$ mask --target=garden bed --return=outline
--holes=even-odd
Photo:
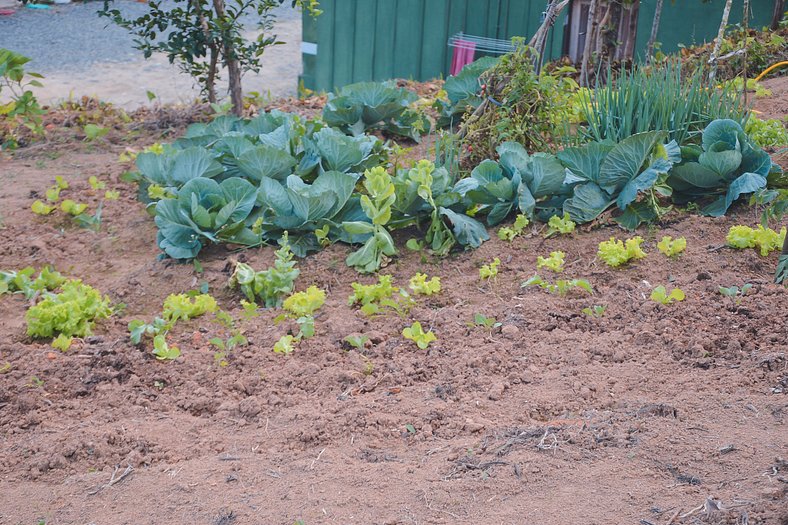
[[[94,334],[62,353],[25,336],[25,300],[17,294],[0,299],[0,377],[0,523],[208,523],[215,524],[421,523],[725,523],[785,523],[788,519],[788,329],[785,324],[788,292],[770,281],[777,259],[723,246],[730,225],[757,223],[757,212],[740,205],[718,220],[673,212],[666,223],[641,232],[648,257],[623,269],[610,269],[595,258],[598,242],[627,234],[614,226],[585,226],[572,236],[544,239],[538,226],[509,244],[494,237],[479,249],[439,259],[407,251],[382,270],[403,287],[416,271],[441,277],[442,293],[420,298],[405,320],[393,312],[371,318],[346,305],[352,282],[374,283],[345,265],[349,247],[336,244],[299,262],[298,290],[313,284],[327,290],[327,302],[316,318],[316,337],[303,341],[289,357],[270,352],[285,329],[270,311],[240,324],[250,342],[218,366],[208,340],[223,331],[209,316],[178,324],[169,337],[183,352],[178,360],[164,363],[128,341],[128,321],[155,317],[167,295],[200,288],[205,282],[224,310],[239,316],[241,295],[226,288],[235,260],[263,269],[273,262],[273,248],[241,250],[215,245],[200,253],[201,267],[157,259],[156,227],[130,186],[120,182],[119,145],[68,152],[44,149],[2,163],[0,269],[51,264],[67,276],[81,278],[127,308],[98,325]],[[34,217],[29,206],[58,174],[64,176],[84,203],[98,202],[86,179],[93,174],[122,192],[119,201],[106,201],[101,229],[97,234],[51,217]],[[519,285],[534,273],[537,257],[557,249],[567,253],[566,276],[588,279],[596,293],[560,297]],[[423,351],[399,334],[414,319],[433,329],[439,340]],[[657,284],[681,287],[688,299],[661,307],[647,298]],[[662,235],[687,237],[687,252],[675,261],[655,249]],[[753,291],[737,303],[719,294],[718,287],[752,283]],[[773,99],[758,101],[765,109],[786,106],[785,82],[772,81]],[[495,282],[480,283],[477,268],[496,257],[502,260]],[[359,352],[342,341],[352,333],[369,335],[370,344]],[[495,318],[500,328],[473,326],[475,313]],[[603,317],[586,316],[582,308],[604,304]],[[725,510],[709,513],[701,508],[710,496]]]

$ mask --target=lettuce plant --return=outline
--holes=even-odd
[[[314,313],[325,304],[326,295],[324,291],[314,286],[310,286],[305,291],[294,293],[283,302],[283,309],[287,312],[282,316],[278,316],[277,321],[286,318],[295,319],[300,328],[297,339],[313,337],[314,333]]]
[[[544,279],[537,274],[521,283],[521,288],[527,288],[533,286],[537,286],[547,291],[552,294],[557,294],[561,296],[566,296],[572,289],[581,289],[593,295],[593,288],[587,280],[581,279],[576,279],[568,280],[560,279],[552,283]]]
[[[612,237],[607,241],[600,242],[598,248],[598,257],[607,264],[612,267],[618,267],[630,261],[645,258],[647,254],[642,250],[640,246],[644,240],[640,236],[636,236],[623,242]]]
[[[26,311],[27,332],[30,337],[47,338],[62,334],[68,337],[84,337],[92,333],[92,328],[97,320],[107,318],[113,314],[109,297],[101,295],[99,291],[83,283],[79,280],[70,280],[63,283],[58,293],[47,292],[42,300]]]
[[[767,177],[772,169],[771,157],[751,141],[737,122],[729,119],[719,119],[710,123],[703,132],[701,146],[689,145],[681,149],[682,162],[674,167],[667,182],[673,190],[673,200],[679,203],[695,202],[711,198],[715,199],[700,210],[704,215],[720,216],[725,214],[732,203],[745,194],[753,193],[767,186]]]
[[[685,251],[687,244],[686,240],[683,236],[674,240],[669,236],[663,236],[661,240],[656,244],[659,251],[668,257],[676,257]]]
[[[499,239],[509,242],[513,241],[514,238],[523,234],[525,228],[530,222],[526,216],[522,214],[518,214],[514,222],[511,227],[500,227],[497,233]]]
[[[372,315],[380,313],[384,307],[391,308],[401,316],[405,315],[415,302],[406,291],[392,285],[392,275],[379,275],[377,284],[366,285],[358,283],[351,283],[354,292],[348,298],[348,306],[360,305],[360,310],[366,315]]]
[[[761,224],[755,228],[751,228],[747,226],[737,225],[730,228],[726,238],[727,246],[738,249],[757,248],[761,256],[767,256],[771,251],[778,250],[783,246],[786,236],[786,227],[782,228],[779,233],[770,228],[764,228]]]
[[[409,280],[409,288],[416,294],[429,296],[440,292],[441,286],[440,277],[435,276],[428,280],[428,275],[421,273],[417,273]]]
[[[48,291],[54,291],[68,280],[62,274],[47,266],[42,269],[35,279],[31,278],[35,272],[34,268],[28,267],[18,271],[0,271],[0,296],[4,293],[20,293],[28,300],[32,299],[35,295]]]
[[[188,320],[209,313],[213,313],[219,310],[216,300],[208,294],[171,294],[165,299],[161,316],[155,318],[150,324],[140,320],[133,320],[129,324],[130,339],[133,344],[140,344],[144,335],[156,337],[168,333],[179,320]]]
[[[565,253],[561,251],[553,251],[548,258],[540,256],[537,257],[537,269],[546,268],[556,273],[563,272],[565,261]]]
[[[660,285],[655,288],[650,295],[650,299],[661,304],[665,305],[673,303],[675,301],[682,301],[686,298],[684,292],[679,288],[673,288],[669,294],[665,287]]]
[[[491,280],[496,278],[499,272],[498,268],[501,262],[499,258],[495,257],[490,263],[482,265],[479,269],[479,276],[481,280]]]
[[[181,355],[180,349],[174,345],[171,346],[167,344],[166,339],[164,335],[158,335],[154,337],[154,348],[152,352],[156,359],[161,360],[174,360]]]
[[[415,320],[412,325],[403,329],[402,336],[407,339],[411,340],[421,349],[427,349],[431,343],[437,340],[437,338],[431,330],[424,332],[421,323]]]
[[[568,213],[564,212],[563,216],[553,215],[548,221],[548,230],[545,235],[546,238],[556,234],[568,235],[575,231],[576,224],[570,217]]]

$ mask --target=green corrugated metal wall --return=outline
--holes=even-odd
[[[327,91],[353,82],[397,78],[424,80],[447,75],[451,61],[451,49],[446,46],[449,37],[461,31],[473,35],[502,39],[523,36],[530,38],[539,26],[547,0],[320,0],[321,15],[315,19],[305,14],[303,18],[303,42],[316,44],[316,54],[304,53],[302,82],[306,88]],[[712,0],[709,4],[697,0],[665,1],[658,39],[664,52],[676,51],[680,42],[687,45],[712,40],[716,35],[725,0]],[[636,41],[636,54],[641,56],[649,36],[656,0],[641,0]],[[570,9],[565,9],[550,35],[545,58],[558,58],[563,52],[564,28]],[[751,27],[760,27],[768,23],[771,17],[773,0],[751,0]],[[741,21],[743,0],[735,0],[731,15],[731,24]]]
[[[303,83],[308,89],[329,90],[357,81],[408,78],[423,80],[447,75],[452,55],[447,43],[449,37],[461,31],[467,34],[508,40],[515,36],[531,37],[541,22],[542,11],[548,3],[543,0],[321,0],[319,7],[324,13],[315,19],[305,14],[303,20],[303,42],[317,44],[316,54],[303,54]],[[557,30],[552,32],[546,51],[547,58],[559,57],[562,51],[563,25],[567,17],[564,13],[556,24]]]
[[[682,43],[687,46],[711,41],[717,36],[725,0],[714,0],[704,3],[699,0],[676,0],[675,2],[664,1],[657,41],[661,43],[661,50],[666,53],[675,52]],[[650,33],[655,11],[655,0],[641,0],[636,42],[636,53],[640,54],[644,52]],[[748,27],[759,28],[770,24],[774,0],[750,0],[751,16]],[[743,0],[734,0],[731,10],[729,24],[741,23],[743,12]]]

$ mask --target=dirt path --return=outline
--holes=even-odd
[[[152,92],[161,103],[190,103],[200,94],[188,75],[184,75],[161,54],[144,61],[141,53],[133,48],[133,39],[123,29],[110,25],[107,19],[99,18],[96,12],[101,6],[100,1],[56,6],[42,12],[23,8],[11,16],[0,16],[0,45],[31,57],[29,68],[45,75],[44,87],[32,89],[42,103],[53,104],[70,97],[92,96],[130,110],[150,103],[147,92]],[[301,15],[286,5],[276,10],[278,17],[274,31],[285,44],[269,47],[263,56],[263,67],[259,74],[249,73],[244,78],[245,93],[256,92],[267,98],[296,95],[301,65]],[[116,3],[129,16],[139,16],[147,7],[143,4],[124,0]]]
[[[421,299],[409,316],[433,327],[440,340],[428,351],[418,350],[398,334],[409,321],[392,314],[370,319],[346,306],[351,281],[371,282],[343,265],[348,248],[338,245],[300,262],[299,290],[314,283],[328,290],[329,301],[317,320],[317,335],[287,358],[269,350],[285,328],[273,324],[274,311],[242,323],[252,345],[231,355],[229,367],[217,367],[208,339],[223,332],[209,317],[182,324],[173,335],[184,356],[168,365],[128,343],[126,325],[132,319],[154,317],[167,294],[187,291],[206,281],[224,309],[240,317],[239,297],[225,288],[230,260],[241,257],[258,269],[271,264],[270,248],[231,254],[222,249],[206,250],[201,275],[190,265],[156,260],[155,229],[130,187],[116,181],[124,168],[116,163],[116,152],[73,152],[8,161],[0,172],[3,234],[0,238],[0,268],[50,265],[88,282],[129,306],[66,354],[52,354],[47,344],[30,341],[24,334],[24,301],[18,296],[0,298],[0,364],[9,367],[0,377],[0,523],[226,524],[411,523],[666,523],[675,512],[688,513],[712,496],[729,509],[713,518],[697,511],[672,523],[732,523],[746,513],[750,523],[785,524],[788,480],[788,330],[779,314],[788,308],[788,291],[769,283],[776,258],[719,248],[730,224],[756,222],[752,213],[715,220],[684,215],[646,235],[648,260],[622,270],[610,270],[593,261],[597,243],[621,231],[608,227],[544,241],[538,234],[509,245],[495,239],[476,251],[439,260],[406,253],[386,270],[402,285],[418,270],[441,276],[444,290],[436,299]],[[33,218],[28,206],[57,174],[73,184],[67,196],[97,205],[85,180],[95,174],[123,192],[120,201],[108,202],[101,231],[95,234],[49,218]],[[595,286],[596,295],[559,297],[519,287],[534,271],[536,256],[558,249],[567,252],[568,277],[584,277]],[[689,299],[669,307],[658,307],[646,297],[656,283],[682,287]],[[688,254],[668,262],[653,246],[661,234],[688,237]],[[480,285],[476,268],[496,255],[503,261],[501,275],[493,285]],[[737,306],[718,294],[717,287],[752,283],[756,291]],[[343,347],[342,339],[353,331],[368,334],[374,344],[360,353]],[[476,312],[503,322],[503,331],[468,327]],[[607,305],[604,316],[595,320],[579,312],[592,304]],[[106,485],[129,465],[135,470],[116,484]]]

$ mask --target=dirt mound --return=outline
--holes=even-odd
[[[225,333],[209,316],[179,324],[172,336],[184,355],[173,363],[158,362],[147,350],[128,343],[127,322],[156,316],[166,295],[207,285],[224,309],[240,318],[240,297],[225,288],[234,258],[264,269],[274,260],[271,247],[235,253],[222,247],[204,250],[201,273],[192,265],[157,259],[155,227],[131,187],[118,182],[117,153],[80,152],[7,161],[0,174],[3,229],[0,238],[0,269],[51,264],[68,275],[82,278],[128,307],[64,354],[24,335],[25,301],[19,296],[0,297],[0,516],[0,522],[105,523],[338,523],[520,523],[534,519],[547,523],[651,523],[729,522],[786,523],[788,432],[788,331],[785,324],[788,291],[770,283],[776,259],[722,247],[729,225],[757,221],[750,209],[720,220],[677,214],[669,223],[645,232],[647,260],[615,271],[594,260],[598,242],[625,233],[608,225],[545,241],[538,230],[510,244],[494,239],[475,251],[438,259],[405,251],[385,269],[402,287],[417,270],[442,277],[443,292],[433,298],[421,298],[406,319],[392,313],[370,319],[347,305],[351,281],[374,282],[346,267],[347,247],[337,245],[300,262],[299,290],[313,283],[328,291],[328,301],[316,320],[317,335],[287,357],[271,353],[272,344],[287,328],[273,323],[274,311],[240,323],[251,344],[231,354],[226,367],[218,366],[208,339]],[[121,200],[106,202],[101,230],[95,234],[53,217],[35,217],[28,208],[58,174],[72,183],[71,195],[95,208],[100,196],[91,191],[86,179],[94,174],[122,192]],[[567,252],[567,276],[589,279],[596,294],[560,297],[519,286],[535,272],[536,257],[556,250]],[[398,335],[414,319],[433,329],[439,340],[424,352]],[[668,261],[654,246],[663,234],[688,238],[687,254]],[[686,302],[660,307],[647,298],[658,283],[685,290]],[[753,292],[737,304],[719,294],[718,287],[753,283]],[[477,267],[499,256],[502,270],[495,283],[481,284]],[[372,344],[360,351],[349,349],[342,339],[353,332],[367,334]],[[494,330],[472,325],[477,312],[503,324]],[[589,317],[581,310],[594,304],[607,307],[602,318]],[[699,509],[710,495],[725,510]]]

